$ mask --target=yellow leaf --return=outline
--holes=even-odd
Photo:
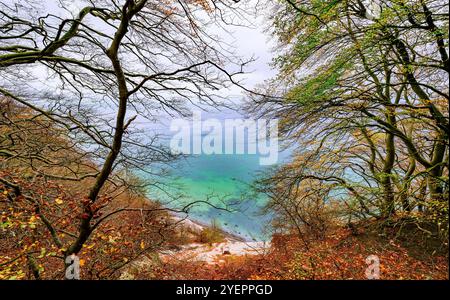
[[[55,203],[59,204],[59,205],[63,203],[63,200],[62,200],[58,198],[56,200],[55,198]]]
[[[80,259],[79,261],[79,265],[82,266],[86,265],[85,264],[85,260],[84,259]]]
[[[8,194],[8,191],[6,190],[4,190],[3,194],[6,195]]]
[[[141,241],[140,245],[141,249],[144,249],[145,247],[145,242],[143,241]]]

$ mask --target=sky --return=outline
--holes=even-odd
[[[248,68],[250,72],[246,74],[244,82],[246,87],[251,88],[255,87],[258,84],[262,84],[265,80],[274,77],[277,71],[270,67],[273,56],[272,51],[274,47],[274,41],[265,30],[267,27],[267,21],[264,20],[263,14],[268,12],[262,11],[257,12],[258,16],[248,21],[252,23],[249,27],[229,26],[231,32],[231,44],[235,47],[237,55],[246,58],[254,57],[255,61],[250,64]],[[250,1],[254,3],[257,1]]]
[[[230,45],[235,55],[244,61],[253,58],[254,60],[249,64],[245,70],[247,73],[238,77],[241,84],[251,90],[268,79],[274,77],[276,71],[272,69],[270,65],[273,55],[272,51],[274,44],[269,35],[264,32],[267,25],[264,21],[265,8],[259,0],[241,1],[241,3],[246,7],[245,11],[248,12],[247,21],[239,20],[247,26],[223,25],[223,28],[212,24],[208,31],[220,37],[226,44]],[[65,18],[69,17],[69,11],[74,15],[78,14],[79,10],[86,5],[86,1],[74,0],[76,1],[56,0],[49,1],[41,0],[28,0],[25,2],[18,0],[3,0],[2,3],[9,5],[17,3],[29,6],[29,3],[35,5],[36,9],[48,13],[59,15]],[[229,88],[220,90],[220,95],[236,103],[243,101],[246,96],[241,89],[236,86],[230,86]],[[50,91],[52,90],[52,82],[47,78],[43,78],[33,83],[24,81],[23,84],[27,84],[36,89],[40,89],[44,88]],[[240,115],[231,111],[223,110],[219,112],[209,113],[204,113],[204,117],[213,117],[221,119],[235,115]],[[151,122],[143,118],[138,118],[135,123],[144,126],[160,126],[155,124],[150,125]],[[34,71],[45,76],[42,70],[38,67]],[[96,22],[97,18],[92,18],[92,22]],[[64,3],[64,9],[61,8],[61,3]],[[167,127],[167,124],[162,124],[163,127]],[[96,27],[101,24],[95,24]],[[167,118],[162,120],[168,121]],[[48,22],[52,22],[49,18]]]
[[[247,0],[242,2],[248,15],[246,20],[235,21],[235,25],[239,22],[246,26],[226,25],[221,24],[222,28],[212,23],[208,31],[218,36],[227,44],[231,45],[236,55],[244,60],[254,57],[255,61],[250,64],[246,70],[250,72],[241,78],[246,87],[252,88],[277,74],[270,66],[272,58],[272,49],[274,45],[273,41],[265,31],[267,27],[267,21],[264,21],[264,14],[268,13],[267,8],[261,0]],[[75,1],[64,1],[65,8],[71,11],[77,12],[85,5],[80,3],[81,1],[73,0]],[[41,0],[45,2],[49,10],[53,12],[60,10],[56,4],[59,1],[47,1]],[[232,96],[237,96],[240,90],[231,88],[228,92]]]

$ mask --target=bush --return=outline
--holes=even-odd
[[[210,227],[207,227],[202,230],[199,234],[199,242],[202,243],[206,243],[210,244],[214,243],[223,242],[224,240],[224,235],[220,227],[214,219]]]

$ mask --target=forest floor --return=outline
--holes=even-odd
[[[377,222],[370,222],[352,229],[343,226],[334,228],[323,238],[310,241],[306,244],[295,235],[274,235],[271,243],[237,241],[229,238],[219,243],[189,243],[171,251],[148,256],[140,262],[132,277],[122,276],[122,279],[267,279],[298,279],[302,280],[321,279],[368,279],[367,274],[374,262],[373,257],[377,260],[379,273],[377,278],[390,280],[405,279],[449,279],[448,243],[437,244],[435,240],[420,229],[404,226],[401,230],[397,227],[387,226],[381,232]]]

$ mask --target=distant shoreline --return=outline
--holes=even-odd
[[[181,217],[176,214],[172,215],[172,219],[179,221],[181,221],[185,227],[187,222],[190,222],[196,225],[201,228],[211,228],[211,225],[205,223],[191,218],[189,217]],[[241,242],[249,242],[251,241],[247,239],[242,236],[239,235],[228,231],[223,229],[224,228],[218,228],[218,229],[224,236],[224,237],[229,239],[230,240]]]
[[[249,242],[249,240],[239,235],[228,231],[222,228],[218,228],[219,231],[226,237],[232,240],[235,240],[241,242]],[[204,223],[203,222],[188,218],[190,221],[204,228],[211,228],[211,225],[208,225]]]

